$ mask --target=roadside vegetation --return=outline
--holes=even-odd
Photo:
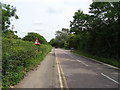
[[[16,10],[15,8],[9,5],[4,4],[0,4],[2,8],[2,15],[3,13],[2,22],[2,86],[0,87],[5,88],[9,88],[17,84],[22,79],[23,79],[27,72],[35,68],[38,64],[42,63],[41,62],[47,54],[51,51],[52,47],[48,43],[43,36],[37,33],[32,32],[28,33],[29,34],[22,38],[21,38],[14,34],[18,32],[11,30],[10,25],[11,21],[10,20],[11,17],[16,17],[14,18],[18,19],[18,16],[15,14]],[[41,44],[38,46],[34,45],[34,41],[36,40],[37,37]]]
[[[1,47],[3,48],[2,51],[2,72],[3,78],[2,83],[3,87],[9,88],[7,87],[12,86],[16,84],[25,76],[26,72],[27,72],[35,68],[43,59],[48,53],[49,51],[50,53],[51,47],[51,46],[47,44],[45,45],[46,44],[42,44],[39,46],[40,48],[38,53],[38,47],[34,45],[34,42],[24,41],[19,39],[15,40],[17,39],[2,38],[3,41],[2,42],[3,46]]]
[[[92,59],[106,63],[114,66],[120,68],[120,66],[118,60],[109,58],[101,57],[100,57],[96,55],[89,54],[85,52],[81,52],[76,50],[71,50],[71,52],[84,56],[89,58]]]
[[[94,2],[90,5],[89,12],[91,14],[84,14],[82,10],[78,10],[78,11],[74,13],[73,20],[74,21],[70,21],[70,29],[67,29],[63,28],[63,29],[56,32],[56,37],[49,42],[52,46],[56,46],[62,48],[70,49],[74,49],[74,52],[76,52],[82,55],[89,56],[93,56],[98,58],[95,58],[95,59],[111,64],[115,66],[120,67],[120,65],[118,65],[120,62],[120,30],[119,32],[120,24],[120,11],[119,13],[120,6],[120,2]]]

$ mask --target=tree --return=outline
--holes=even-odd
[[[57,45],[55,46],[62,47],[60,48],[64,47],[66,41],[67,41],[69,33],[70,33],[69,30],[70,29],[62,28],[62,31],[56,31],[55,44]]]
[[[15,32],[11,30],[7,30],[2,33],[2,37],[8,38],[10,39],[14,38],[12,39],[19,39],[19,38],[16,34],[15,36]]]
[[[89,16],[89,15],[83,13],[83,11],[79,10],[76,12],[75,13],[73,17],[73,21],[70,22],[70,28],[71,26],[70,31],[71,32],[72,32],[76,34],[80,34],[79,33],[86,30],[87,28],[86,27],[88,22],[87,21],[87,20]]]
[[[96,26],[91,28],[93,29],[91,30],[95,31],[91,33],[93,35],[92,33],[96,33],[94,35],[97,40],[96,39],[96,43],[95,43],[97,47],[96,48],[100,50],[101,56],[103,52],[104,54],[104,56],[107,57],[113,57],[118,59],[118,57],[120,57],[118,54],[119,52],[120,54],[120,47],[118,45],[119,43],[120,33],[118,28],[120,28],[120,11],[119,13],[120,6],[120,2],[114,3],[116,2],[105,2],[97,3],[95,2],[90,5],[90,13],[93,14],[94,17],[93,21],[95,24],[93,25],[92,23],[93,27],[96,23]],[[98,40],[100,41],[97,41]]]
[[[61,48],[65,47],[66,44],[68,39],[68,35],[70,34],[70,30],[66,28],[62,28],[62,30],[60,32],[59,30],[55,32],[57,33],[54,35],[56,35],[55,39],[50,39],[52,40],[48,43],[51,44],[53,46],[61,47]]]
[[[76,35],[77,49],[94,55],[101,56],[109,58],[113,58],[118,59],[120,58],[119,52],[120,54],[120,48],[119,43],[120,33],[118,28],[120,28],[120,11],[119,13],[120,6],[120,2],[117,3],[113,2],[93,2],[90,6],[90,11],[88,11],[92,14],[89,14],[91,15],[85,14],[80,10],[76,11],[73,17],[73,21],[70,22],[70,32],[75,34]]]
[[[8,4],[9,5],[0,3],[0,7],[2,10],[2,31],[4,31],[8,29],[10,26],[11,22],[10,18],[11,20],[11,17],[15,17],[15,19],[18,19],[18,17],[16,13],[14,12],[16,12],[16,8],[12,6],[11,6]]]
[[[41,44],[48,44],[45,38],[39,34],[38,33],[30,32],[29,34],[28,32],[28,35],[27,35],[21,39],[27,41],[31,41],[34,42],[37,38],[39,40]]]
[[[77,49],[77,44],[75,44],[79,42],[77,42],[77,38],[75,34],[69,34],[68,37],[65,47],[66,48],[70,48],[68,49],[72,48]]]
[[[55,39],[51,39],[49,43],[51,46],[55,47],[56,46]]]

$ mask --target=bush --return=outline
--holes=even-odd
[[[2,44],[3,42],[2,51],[3,51],[2,56],[2,69],[3,81],[2,86],[7,88],[11,86],[12,85],[14,85],[20,81],[24,76],[26,72],[27,71],[31,70],[33,68],[38,64],[40,63],[40,62],[44,57],[51,49],[51,46],[49,45],[42,45],[41,43],[40,47],[40,51],[38,53],[38,47],[35,46],[33,42],[31,42],[20,40],[10,39],[6,38],[2,38]]]
[[[39,34],[38,33],[30,32],[31,33],[27,33],[29,34],[27,35],[23,38],[22,39],[22,40],[27,41],[31,41],[34,42],[37,38],[39,40],[41,44],[47,44],[47,42],[45,38]]]

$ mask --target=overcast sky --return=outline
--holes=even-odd
[[[19,17],[19,19],[18,20],[14,20],[13,19],[12,24],[14,24],[14,30],[19,32],[16,34],[20,37],[24,37],[29,32],[34,32],[38,33],[43,36],[44,36],[47,41],[49,41],[53,38],[55,37],[55,33],[57,30],[61,30],[63,28],[69,28],[70,22],[71,21],[73,20],[73,16],[76,11],[80,9],[83,10],[84,13],[88,13],[89,11],[89,6],[92,2],[92,0],[5,0],[1,2],[4,3],[12,5],[17,8],[17,12],[16,12]]]

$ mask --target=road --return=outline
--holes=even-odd
[[[117,88],[115,89],[120,88],[120,80],[119,76],[120,70],[114,68],[109,66],[84,57],[70,52],[69,50],[65,50],[58,48],[53,48],[51,52],[47,55],[40,65],[33,71],[30,71],[25,77],[18,85],[14,86],[14,88]]]

